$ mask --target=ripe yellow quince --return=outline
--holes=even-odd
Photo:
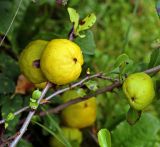
[[[47,83],[48,82],[41,82],[43,83],[34,84],[35,87],[41,89],[45,88],[45,87]]]
[[[123,84],[123,90],[128,100],[130,105],[135,109],[138,110],[142,110],[149,105],[152,101],[155,95],[154,85],[152,80],[150,76],[145,73],[141,72],[142,73],[135,73],[128,76],[125,80]]]
[[[41,40],[35,40],[37,41],[33,41],[28,44],[25,48],[20,55],[19,62],[21,72],[25,75],[28,80],[33,83],[40,83],[46,81],[46,79],[43,74],[40,68],[38,67],[36,67],[36,63],[33,62],[37,61],[39,62],[42,52],[48,43],[47,41]]]
[[[79,46],[73,42],[69,40],[65,39],[54,39],[49,42],[42,54],[40,63],[41,69],[45,76],[48,80],[49,81],[55,84],[60,85],[66,84],[76,80],[80,75],[82,68],[83,61],[83,57],[82,52]]]
[[[80,147],[81,141],[82,143],[82,137],[83,139],[82,134],[82,132],[78,129],[76,128],[62,127],[61,130],[63,134],[63,138],[64,136],[66,140],[67,139],[71,144],[71,145],[76,142],[78,145],[77,147]],[[53,147],[65,147],[59,140],[54,137],[50,139],[50,146]],[[59,133],[58,136],[60,135]]]
[[[65,125],[70,127],[77,128],[82,128],[87,127],[91,125],[95,122],[96,118],[96,98],[94,97],[91,98],[85,101],[71,105],[64,109],[61,114],[63,120]],[[79,89],[77,90],[72,90],[65,92],[62,96],[62,100],[65,102],[69,101],[69,100],[84,96],[85,93],[83,89]]]

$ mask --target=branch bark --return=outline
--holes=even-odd
[[[64,109],[65,108],[76,103],[77,103],[90,99],[90,98],[103,93],[108,92],[112,92],[112,90],[116,88],[120,88],[122,84],[118,81],[110,85],[103,88],[99,89],[98,90],[94,92],[84,96],[85,97],[79,97],[75,99],[71,100],[56,107],[46,112],[42,112],[38,115],[43,116],[47,114],[45,113],[57,113]]]
[[[29,124],[32,118],[35,113],[35,110],[31,110],[28,115],[20,130],[18,135],[14,138],[13,142],[11,142],[10,147],[15,147],[25,132],[26,131]],[[43,99],[45,95],[51,86],[52,85],[48,82],[46,86],[42,92],[42,93],[39,99],[38,100],[38,104],[40,104],[40,102],[42,99],[42,97]]]
[[[122,85],[122,83],[116,79],[114,83],[110,85],[103,88],[99,89],[95,92],[89,94],[83,97],[80,97],[76,99],[72,100],[69,101],[63,104],[56,107],[49,111],[49,113],[57,113],[59,112],[70,105],[83,101],[84,101],[92,97],[105,92],[110,92],[114,89],[116,88],[120,88]],[[94,75],[88,76],[80,81],[66,88],[59,90],[48,97],[44,100],[49,100],[55,96],[66,91],[78,86],[82,85],[85,81],[91,79],[91,78],[100,77],[102,76],[102,79],[109,79],[103,77],[102,73],[99,73]],[[21,128],[16,137],[10,145],[10,147],[15,147],[16,145],[19,141],[25,132],[30,122],[32,117],[35,113],[35,109],[34,111],[30,111],[24,123]],[[44,90],[43,89],[42,94],[38,101],[38,104],[42,104],[44,103],[40,103],[43,98],[50,87],[51,85],[52,84],[48,83]],[[159,71],[160,71],[160,65],[153,68],[149,69],[145,71],[144,72],[148,74],[155,73]],[[21,109],[14,113],[16,114],[16,115],[24,111],[30,107],[27,106]],[[40,114],[41,116],[45,115],[45,112],[41,112]],[[5,120],[1,120],[0,122],[5,122]]]
[[[49,100],[53,97],[66,91],[81,85],[86,81],[93,78],[100,77],[103,79],[110,80],[112,81],[113,80],[112,78],[104,77],[102,73],[98,73],[90,76],[88,76],[80,81],[74,84],[69,87],[59,90],[51,95],[47,97],[46,101],[47,100]],[[160,71],[160,65],[157,66],[150,69],[145,70],[144,72],[148,74],[155,73],[159,71]],[[26,107],[22,108],[14,113],[15,116],[29,109],[31,107],[27,106],[24,106]],[[5,119],[1,119],[3,120],[0,120],[0,124],[1,124],[5,123]],[[41,104],[43,104],[42,102]],[[117,79],[116,80],[117,82]]]

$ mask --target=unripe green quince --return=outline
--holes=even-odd
[[[126,79],[123,84],[123,90],[128,100],[130,105],[135,109],[138,110],[142,110],[149,105],[152,101],[155,95],[154,85],[152,80],[150,76],[145,73],[141,72],[142,73],[137,73],[129,75]]]

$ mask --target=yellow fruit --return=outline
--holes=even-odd
[[[22,72],[27,78],[27,79],[33,83],[40,83],[46,81],[46,79],[41,71],[41,69],[36,67],[34,64],[34,61],[36,61],[40,60],[41,55],[43,50],[46,46],[48,42],[43,40],[35,40],[37,41],[33,41],[28,44],[22,52],[20,56],[19,61],[20,68]]]
[[[81,131],[75,128],[62,127],[61,129],[63,134],[63,137],[68,140],[71,144],[73,147],[75,142],[78,146],[75,147],[80,147],[80,145],[82,141],[82,135]],[[50,146],[53,147],[64,147],[66,146],[59,141],[59,140],[54,137],[55,138],[51,138],[50,142]],[[60,136],[60,134],[57,135]]]
[[[43,83],[35,84],[34,84],[36,88],[42,89],[45,88],[45,87],[47,83],[48,82],[41,82]]]
[[[134,73],[136,74],[132,74],[127,77],[123,84],[123,90],[128,100],[130,105],[135,109],[138,110],[142,110],[149,105],[152,101],[155,95],[154,85],[152,80],[150,76],[145,73]]]
[[[87,127],[91,125],[95,122],[96,118],[96,98],[94,97],[85,101],[71,105],[64,109],[61,114],[63,120],[65,124],[66,125],[70,127],[77,128],[82,128]],[[82,97],[84,94],[83,88],[78,90],[72,90],[65,92],[62,96],[62,100],[65,102],[70,101],[68,100],[74,99],[78,97]]]
[[[77,79],[80,75],[82,69],[81,67],[83,63],[83,56],[80,48],[78,45],[71,41],[66,39],[55,39],[51,41],[50,41],[44,51],[41,57],[41,68],[44,74],[49,81],[55,84],[60,85],[66,84],[71,82]]]

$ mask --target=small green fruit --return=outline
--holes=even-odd
[[[38,90],[34,90],[32,94],[32,98],[37,100],[38,99],[39,99],[41,95],[41,91],[37,89]]]
[[[73,147],[75,142],[77,145],[77,147],[79,147],[82,141],[82,132],[78,129],[74,128],[62,127],[61,129],[64,136],[71,144]],[[59,140],[54,137],[52,138],[51,138],[50,142],[50,146],[53,147],[65,147]],[[59,137],[59,134],[58,135]]]
[[[123,90],[128,100],[130,105],[135,109],[138,110],[142,110],[149,105],[152,101],[155,95],[154,85],[152,80],[150,76],[145,73],[141,72],[143,73],[137,73],[129,75],[126,79],[123,84]]]

